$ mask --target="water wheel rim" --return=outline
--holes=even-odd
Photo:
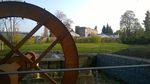
[[[64,63],[64,67],[67,68],[77,68],[78,66],[78,56],[77,49],[73,40],[73,39],[70,34],[66,27],[65,27],[61,21],[60,21],[53,15],[49,12],[44,9],[39,7],[32,4],[27,3],[23,2],[13,2],[9,1],[7,2],[1,2],[0,5],[0,9],[1,13],[0,14],[0,18],[13,17],[19,17],[31,19],[39,23],[43,23],[43,25],[50,29],[53,34],[58,38],[59,38],[59,43],[61,44],[64,54],[65,59]],[[65,74],[64,75],[62,80],[62,84],[75,84],[77,79],[78,73],[77,71],[68,71],[63,73]]]

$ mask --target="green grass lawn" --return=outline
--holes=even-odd
[[[77,46],[78,52],[81,53],[79,52],[83,53],[81,52],[95,53],[112,53],[117,52],[121,50],[127,49],[129,46],[124,44],[116,43],[78,43],[76,44]]]
[[[130,45],[118,43],[76,43],[77,49],[79,53],[112,53],[125,55],[134,56],[149,58],[150,58],[150,45]],[[25,52],[30,51],[41,52],[45,49],[50,45],[49,43],[45,43],[43,44],[30,44],[22,46],[20,50],[23,52]],[[62,49],[60,45],[58,43],[53,49],[52,51],[58,51],[62,52]],[[5,49],[2,51],[0,51],[0,55],[3,55],[10,51],[10,49],[5,46]]]

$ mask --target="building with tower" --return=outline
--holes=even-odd
[[[79,34],[81,37],[86,37],[90,36],[94,34],[97,35],[98,33],[97,27],[96,25],[94,29],[93,29],[89,27],[85,27],[75,26],[75,33]]]

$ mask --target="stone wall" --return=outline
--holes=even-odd
[[[108,75],[124,81],[126,82],[124,83],[131,84],[150,84],[150,67],[133,67],[135,68],[131,67],[133,68],[125,68],[113,69],[109,69],[101,70],[104,72],[108,74]],[[130,65],[146,64],[150,64],[150,60],[145,59],[141,58],[131,57],[116,55],[108,54],[99,54],[96,56],[95,65],[95,66],[99,67],[106,66],[115,66]]]

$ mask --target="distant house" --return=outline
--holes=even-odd
[[[73,31],[70,32],[70,33],[72,37],[79,37],[81,36]]]
[[[120,38],[119,37],[119,33],[118,35],[111,35],[111,38],[116,39]]]
[[[35,36],[35,43],[40,43],[41,37],[42,36]]]
[[[90,28],[88,27],[84,27],[76,26],[75,29],[75,33],[79,34],[81,37],[87,37],[92,35],[93,34],[97,35],[98,33],[97,27],[95,27],[95,29]]]
[[[107,38],[118,39],[119,37],[119,35],[113,35],[115,34],[110,35],[104,34],[98,34],[98,36],[100,36],[102,38]]]
[[[11,32],[0,32],[0,34],[2,34],[5,38],[9,37],[7,36],[12,34],[12,32]],[[17,33],[23,37],[24,37],[29,33],[27,32],[19,32]]]

